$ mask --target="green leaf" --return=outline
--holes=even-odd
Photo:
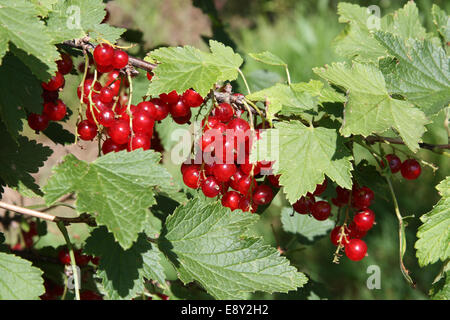
[[[431,264],[439,260],[444,261],[450,257],[450,177],[448,177],[436,187],[442,197],[431,211],[421,216],[420,219],[423,223],[419,228],[417,234],[418,239],[415,244],[417,258],[418,258],[420,266]]]
[[[237,54],[229,47],[215,41],[210,41],[211,53],[201,51],[190,46],[162,48],[155,50],[151,52],[151,58],[156,60],[160,63],[154,71],[154,76],[148,90],[148,95],[157,95],[175,90],[178,92],[183,92],[191,87],[198,92],[201,96],[206,96],[213,87],[214,84],[219,81],[234,80],[237,78],[239,68],[243,61],[241,57]]]
[[[108,230],[113,233],[117,240],[124,249],[128,249],[137,238],[139,233],[144,230],[144,225],[147,220],[148,208],[155,203],[154,195],[156,190],[170,195],[178,190],[168,172],[159,165],[160,155],[152,150],[144,151],[140,149],[132,152],[125,151],[108,154],[99,158],[90,164],[79,160],[73,155],[66,156],[62,164],[55,168],[55,172],[44,188],[46,204],[50,205],[63,195],[70,192],[76,192],[77,196],[76,208],[79,213],[85,212],[95,214],[96,220],[98,224],[107,226]]]
[[[249,85],[253,90],[258,91],[273,86],[277,83],[283,81],[282,77],[277,73],[259,69],[258,69],[246,74],[247,81]]]
[[[425,125],[429,122],[423,112],[406,101],[397,100],[392,98],[387,91],[385,81],[381,72],[371,64],[366,64],[354,63],[351,68],[344,63],[334,63],[330,66],[322,68],[315,68],[314,72],[325,79],[347,90],[348,96],[344,111],[344,118],[343,125],[340,131],[345,136],[350,136],[351,134],[367,136],[373,133],[377,133],[381,134],[392,127],[398,131],[403,140],[410,149],[415,152],[419,149],[419,143],[423,134],[426,130]]]
[[[102,38],[110,42],[114,43],[126,29],[115,28],[107,24],[100,24],[106,14],[105,6],[102,0],[68,0],[66,1],[59,1],[53,8],[49,15],[47,23],[49,32],[52,36],[53,43],[59,43],[88,35],[95,40]]]
[[[144,278],[158,281],[160,284],[165,285],[165,279],[164,270],[160,262],[159,250],[154,245],[147,241],[145,236],[141,234],[136,242],[129,249],[125,250],[114,240],[114,236],[110,233],[103,226],[94,230],[91,235],[86,241],[84,249],[86,253],[100,257],[100,262],[98,267],[97,274],[102,280],[102,284],[106,292],[108,299],[129,299],[133,298],[144,291]]]
[[[8,43],[11,42],[18,48],[22,50],[27,54],[35,57],[45,65],[47,73],[43,74],[36,74],[41,80],[46,81],[56,72],[57,68],[55,61],[60,57],[55,46],[51,44],[51,39],[47,32],[45,25],[38,17],[35,5],[25,0],[3,0],[0,9],[0,24],[2,27],[0,31],[0,61],[8,49]]]
[[[271,52],[265,51],[266,52],[256,53],[249,53],[249,56],[256,60],[265,64],[277,66],[282,66],[286,67],[288,65],[283,60]]]
[[[308,279],[289,264],[288,260],[280,256],[276,249],[263,244],[262,239],[243,236],[249,226],[258,220],[257,216],[237,210],[232,212],[217,202],[209,202],[202,199],[196,198],[189,201],[186,205],[178,207],[172,215],[166,219],[166,230],[160,239],[160,248],[171,259],[179,273],[180,279],[185,283],[196,280],[205,288],[208,293],[219,299],[242,299],[247,293],[256,291],[273,292],[286,292],[303,286]]]
[[[25,137],[19,136],[16,141],[9,135],[4,126],[0,123],[0,136],[2,137],[2,141],[0,144],[0,179],[1,185],[7,185],[13,188],[18,187],[21,183],[38,195],[43,195],[31,174],[29,173],[37,173],[39,168],[43,166],[45,161],[52,153],[51,149]]]
[[[450,272],[447,267],[445,272],[441,276],[439,281],[433,283],[433,285],[431,289],[430,290],[430,296],[432,300],[443,300],[447,301],[450,300]]]
[[[310,94],[298,89],[296,84],[289,85],[277,83],[272,87],[255,92],[246,96],[246,98],[252,101],[269,101],[269,106],[267,112],[267,116],[269,120],[273,119],[276,114],[281,111],[283,106],[299,111],[313,109],[317,105],[317,101]]]
[[[449,61],[444,50],[440,47],[427,40],[424,41],[414,40],[405,41],[398,37],[389,33],[381,32],[376,32],[375,37],[387,50],[389,54],[398,60],[391,63],[391,67],[383,69],[389,92],[403,95],[407,100],[416,105],[428,115],[435,114],[448,105],[450,101],[450,76]]]
[[[309,241],[313,241],[315,237],[326,235],[334,226],[334,222],[330,220],[319,221],[312,217],[308,215],[304,215],[298,214],[294,212],[292,207],[284,207],[281,212],[281,217],[282,227],[284,231],[307,238]],[[291,216],[292,212],[295,215]]]
[[[363,61],[372,61],[385,54],[385,50],[373,37],[370,32],[369,27],[375,29],[379,20],[373,16],[371,17],[370,13],[367,9],[358,5],[342,2],[338,4],[339,22],[349,24],[343,32],[335,41],[336,52],[340,55],[351,58],[356,58]]]
[[[338,3],[339,22],[348,24],[347,27],[335,42],[337,53],[343,56],[361,61],[369,61],[376,62],[378,58],[386,54],[386,49],[376,41],[373,36],[373,31],[380,30],[390,32],[404,39],[413,38],[423,39],[427,36],[426,31],[421,24],[417,7],[414,2],[410,1],[402,8],[382,18],[378,17],[366,7],[361,7],[355,4],[343,3]]]
[[[400,37],[405,39],[412,38],[417,38],[422,39],[426,37],[426,29],[422,25],[420,21],[419,13],[418,9],[416,5],[413,1],[410,1],[405,4],[405,6],[389,16],[387,24],[389,25],[385,29]]]
[[[217,81],[234,80],[238,77],[238,71],[243,62],[242,57],[238,54],[234,52],[232,48],[214,40],[210,40],[209,43],[212,55],[212,62],[221,69],[221,74]]]
[[[445,43],[449,42],[450,40],[450,16],[447,15],[445,11],[441,10],[436,4],[433,4],[431,11],[433,19],[433,23],[434,23],[437,29],[437,30],[443,39]]]
[[[292,121],[288,123],[280,122],[275,124],[275,129],[265,130],[253,148],[249,161],[275,160],[274,169],[281,175],[280,184],[284,186],[283,190],[291,204],[296,202],[299,198],[309,192],[313,192],[318,184],[322,183],[326,175],[340,186],[348,189],[352,189],[351,163],[352,157],[349,151],[344,145],[343,140],[335,130],[322,127],[308,127],[297,121]]]
[[[26,118],[25,107],[29,112],[41,113],[43,108],[41,95],[42,91],[40,83],[25,65],[16,57],[9,54],[4,59],[3,63],[0,67],[0,111],[1,119],[5,125],[8,131],[13,138],[17,138],[23,126],[22,119]]]
[[[33,267],[30,261],[23,259],[12,254],[8,254],[0,252],[0,268],[1,272],[0,283],[0,300],[25,300],[38,299],[39,296],[43,294],[45,290],[43,284],[42,271],[35,267]]]
[[[316,109],[317,105],[326,102],[343,102],[345,101],[344,97],[330,88],[324,88],[322,82],[316,80],[312,80],[307,83],[296,83],[289,85],[278,83],[271,87],[253,93],[246,96],[247,99],[254,101],[269,102],[269,106],[267,112],[268,119],[273,119],[276,114],[281,111],[285,114],[294,114],[306,116],[305,110],[311,110]]]

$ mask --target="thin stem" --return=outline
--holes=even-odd
[[[29,216],[37,217],[37,218],[52,222],[63,222],[64,224],[79,223],[85,223],[91,226],[95,226],[96,225],[95,221],[92,217],[85,213],[82,214],[78,217],[61,217],[48,214],[41,211],[38,211],[18,206],[10,204],[0,201],[0,208],[1,208]]]
[[[67,248],[68,248],[71,262],[72,271],[74,279],[75,291],[75,296],[76,300],[80,300],[80,291],[78,279],[78,269],[76,263],[72,244],[71,243],[69,235],[65,226],[63,222],[60,220],[57,224],[58,227],[62,233],[66,242]]]
[[[241,70],[242,69],[238,69],[238,71],[242,78],[246,87],[248,94],[251,94],[251,91],[248,84],[246,79],[244,75]]]
[[[448,137],[448,141],[450,144],[450,131],[449,124],[450,108],[450,104],[445,110],[445,114],[444,127],[446,128]]]
[[[406,250],[406,242],[405,227],[403,222],[403,218],[401,214],[394,190],[389,176],[385,175],[385,178],[389,187],[390,192],[394,203],[395,213],[397,217],[399,225],[399,252],[400,264],[400,268],[405,279],[415,288],[415,283],[409,275],[409,272],[404,265],[403,260],[403,256]]]
[[[10,204],[0,201],[0,208],[6,209],[12,211],[26,215],[36,217],[45,220],[53,222],[57,219],[57,217],[52,215],[37,211],[30,209],[25,208]]]
[[[290,75],[287,64],[285,67],[285,70],[286,72],[288,85],[291,85],[291,80]]]

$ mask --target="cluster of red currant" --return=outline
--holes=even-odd
[[[310,214],[317,220],[322,221],[328,219],[331,213],[331,208],[330,204],[326,201],[321,200],[316,202],[315,196],[320,196],[326,189],[328,184],[326,178],[322,184],[317,185],[315,190],[312,194],[308,192],[306,196],[302,196],[297,202],[293,204],[293,207],[296,212],[302,214]]]
[[[389,154],[385,156],[389,166],[392,173],[396,173],[400,171],[403,177],[408,180],[415,180],[420,176],[421,172],[421,167],[418,161],[414,159],[406,159],[403,163],[398,156],[394,154]],[[384,163],[382,161],[380,166],[384,167]]]
[[[356,210],[351,223],[347,227],[346,223],[337,226],[331,231],[330,238],[332,243],[337,246],[344,247],[346,256],[351,260],[358,261],[364,258],[367,252],[367,245],[362,239],[373,226],[375,222],[375,213],[368,207],[371,205],[374,198],[374,192],[369,188],[365,186],[359,187],[355,184],[351,191],[338,186],[336,189],[337,197],[332,199],[333,204],[339,207],[343,207],[349,205]]]
[[[263,124],[258,125],[257,130],[252,130],[249,123],[242,118],[242,114],[236,115],[232,106],[227,103],[220,103],[213,108],[209,116],[202,123],[202,134],[198,142],[196,158],[187,160],[182,164],[181,169],[185,185],[194,189],[201,189],[204,195],[211,198],[221,196],[222,205],[233,210],[239,209],[246,211],[255,212],[260,205],[268,205],[272,200],[274,195],[271,187],[263,182],[265,174],[273,187],[279,188],[278,177],[271,174],[272,162],[261,162],[253,163],[249,162],[249,155],[254,138],[259,139],[260,132],[263,128]]]
[[[124,94],[120,94],[121,81],[128,87],[127,79],[121,79],[119,70],[124,68],[128,63],[128,55],[120,49],[115,49],[107,44],[101,44],[94,49],[93,56],[97,72],[107,75],[104,85],[89,74],[84,82],[83,101],[87,106],[86,111],[86,119],[78,123],[78,134],[82,140],[91,140],[98,134],[100,125],[106,128],[106,133],[109,137],[103,143],[102,148],[103,154],[126,149],[129,151],[141,148],[145,150],[150,149],[152,145],[152,140],[158,144],[153,148],[163,149],[157,138],[153,139],[154,121],[160,121],[166,118],[170,112],[176,123],[183,124],[189,122],[192,114],[190,108],[198,107],[205,101],[198,93],[190,89],[180,95],[175,91],[161,95],[148,101],[143,101],[136,105],[131,105],[128,111],[128,97]],[[147,79],[152,80],[152,73],[147,73]],[[78,95],[81,100],[81,88],[78,88]]]
[[[63,101],[59,99],[59,91],[65,86],[65,80],[64,76],[72,71],[73,65],[72,59],[67,53],[61,53],[61,59],[57,61],[58,72],[46,83],[41,83],[43,90],[42,96],[44,101],[43,105],[43,109],[40,114],[32,113],[28,114],[28,123],[29,127],[37,132],[46,130],[50,121],[59,121],[63,120],[67,112],[67,108]]]

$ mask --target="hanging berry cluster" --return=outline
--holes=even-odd
[[[41,83],[43,90],[42,97],[44,101],[42,111],[40,114],[34,113],[30,113],[27,119],[29,127],[37,132],[42,131],[48,128],[50,121],[60,121],[64,119],[67,113],[67,108],[64,102],[59,97],[59,91],[65,86],[65,80],[64,76],[72,71],[73,65],[72,59],[67,53],[61,53],[61,59],[56,62],[58,70],[54,76],[46,83]]]
[[[421,168],[420,164],[417,160],[413,159],[406,159],[403,163],[398,156],[394,154],[389,154],[385,156],[389,166],[392,173],[396,173],[400,171],[404,179],[411,180],[415,180],[420,176],[421,172]],[[384,162],[380,162],[381,167],[384,167]]]
[[[255,212],[260,205],[268,205],[274,197],[273,188],[279,188],[278,177],[271,174],[273,162],[264,162],[250,163],[249,155],[253,141],[259,139],[260,133],[264,128],[263,122],[254,130],[249,123],[243,117],[247,112],[235,112],[234,108],[228,103],[221,103],[214,106],[209,115],[202,123],[202,132],[196,146],[197,152],[194,159],[190,159],[182,164],[181,169],[185,185],[193,189],[200,189],[205,196],[210,198],[221,197],[222,205],[233,210],[239,209],[249,212]],[[273,187],[263,181],[266,175],[267,180]],[[247,114],[249,119],[253,116]]]
[[[153,134],[155,121],[161,121],[171,114],[175,122],[181,124],[188,123],[192,114],[190,108],[198,107],[203,104],[203,98],[193,90],[187,90],[180,96],[175,90],[167,94],[162,94],[157,98],[153,98],[147,101],[143,101],[136,105],[132,105],[130,99],[121,88],[122,82],[126,88],[130,86],[129,78],[122,77],[120,70],[126,67],[128,63],[128,55],[122,50],[113,48],[107,44],[100,44],[94,50],[93,55],[96,71],[101,74],[106,74],[106,80],[103,82],[90,74],[84,82],[83,101],[86,106],[86,119],[81,121],[78,125],[77,131],[79,136],[82,140],[91,140],[100,133],[105,133],[107,138],[102,145],[103,154],[126,149],[130,151],[141,148],[147,150],[152,148],[152,140],[159,152],[163,150],[158,137]],[[147,77],[150,81],[153,75],[147,72]],[[81,100],[81,88],[78,88],[78,95]]]

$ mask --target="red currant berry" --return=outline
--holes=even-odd
[[[221,185],[214,176],[210,176],[201,182],[201,188],[204,195],[211,198],[218,196],[222,189]]]
[[[245,135],[248,134],[248,130],[250,129],[250,126],[247,121],[244,120],[240,118],[235,118],[228,123],[227,128],[228,129],[233,130],[236,137],[240,138],[245,136],[247,140],[248,138],[249,137]]]
[[[174,90],[167,94],[165,92],[158,97],[164,102],[169,105],[177,103],[180,99],[178,93]]]
[[[107,85],[112,91],[114,96],[115,96],[119,95],[121,83],[121,80],[119,79],[117,80],[116,80],[110,84],[107,84]],[[124,101],[122,100],[128,97],[125,95],[124,95],[119,98],[123,99],[120,101],[120,103],[125,104],[127,104],[127,101]]]
[[[375,215],[373,211],[367,208],[364,209],[359,211],[354,215],[353,221],[358,229],[362,231],[367,231],[371,229],[374,223],[375,217]]]
[[[115,121],[115,115],[113,111],[111,109],[107,108],[104,108],[100,111],[98,119],[99,123],[105,127],[109,127],[113,125]]]
[[[241,199],[241,195],[238,192],[234,191],[227,191],[223,196],[221,200],[222,205],[229,208],[233,211],[239,208],[239,203]]]
[[[295,203],[293,205],[294,210],[298,213],[303,214],[308,214],[310,213],[315,202],[315,200],[313,196],[310,196],[306,195],[308,196],[303,196]]]
[[[133,129],[135,133],[139,132],[149,134],[151,135],[153,131],[154,123],[154,119],[152,118],[150,113],[144,110],[140,110],[133,114],[133,121],[132,119]]]
[[[220,182],[225,182],[229,180],[236,172],[237,168],[235,164],[218,164],[216,163],[213,167],[213,173],[215,178]]]
[[[341,226],[337,226],[331,231],[330,236],[331,242],[336,246],[340,243],[339,240],[341,239],[341,244],[345,245],[348,244],[348,243],[350,239],[350,232],[348,228]],[[344,234],[342,235],[342,231]],[[341,238],[341,234],[342,236],[342,238]]]
[[[419,163],[414,159],[407,159],[402,163],[401,168],[401,173],[404,178],[408,180],[414,180],[418,178],[420,176],[421,172],[421,167]]]
[[[114,59],[114,50],[110,45],[103,43],[104,44],[97,45],[94,50],[93,55],[95,61],[97,65],[104,66],[108,66],[112,64]]]
[[[70,73],[73,67],[73,63],[72,59],[68,54],[64,53],[61,54],[61,59],[57,61],[56,61],[58,69],[59,72],[63,75]]]
[[[394,154],[389,154],[385,156],[389,164],[390,169],[392,173],[397,173],[399,170],[400,172],[402,162],[401,161],[399,157]]]
[[[41,85],[44,90],[51,91],[55,91],[64,86],[65,81],[64,78],[63,74],[61,72],[57,71],[55,75],[46,83],[41,83]]]
[[[257,183],[254,178],[253,176],[244,175],[238,182],[238,190],[242,195],[247,196],[248,196],[250,191],[251,193],[257,187]]]
[[[99,97],[102,102],[107,104],[108,103],[112,102],[115,95],[115,94],[114,90],[107,86],[105,86],[100,90],[100,94]]]
[[[240,169],[237,169],[237,170],[230,179],[230,186],[235,190],[239,191],[239,183],[240,179],[246,176]]]
[[[180,117],[173,117],[174,122],[181,125],[184,124],[189,123],[191,116],[192,115],[190,110],[189,108],[188,114],[186,116]]]
[[[170,112],[172,116],[172,117],[177,118],[185,117],[190,111],[190,108],[182,102],[181,98],[177,103],[173,104],[170,105]]]
[[[47,115],[50,120],[54,121],[58,121],[62,120],[65,116],[67,111],[66,105],[60,100],[59,99],[55,102],[48,102],[44,103],[43,113]]]
[[[127,146],[123,144],[121,145],[117,144],[110,138],[109,138],[105,140],[102,146],[102,150],[103,154],[106,154],[112,152],[117,152],[125,149],[126,147]]]
[[[354,238],[359,239],[363,238],[366,234],[368,232],[360,230],[356,227],[356,224],[352,221],[349,226],[350,234],[350,238]]]
[[[337,197],[332,199],[333,204],[334,204],[339,207],[341,207],[347,205],[349,201],[350,195],[350,190],[342,188],[343,187],[337,186],[336,189]]]
[[[97,134],[97,129],[96,125],[88,120],[83,120],[78,124],[77,129],[78,134],[80,138],[80,139],[88,141],[94,139]]]
[[[256,212],[256,211],[258,207],[256,204],[252,204],[250,199],[246,197],[242,197],[240,200],[239,205],[239,209],[245,212],[249,212],[251,211],[252,213]]]
[[[280,188],[280,184],[279,181],[280,175],[268,175],[267,178],[270,183],[276,188]]]
[[[152,102],[154,104],[156,112],[154,117],[155,121],[160,121],[166,118],[169,113],[170,110],[168,105],[163,101],[160,99],[155,98],[150,100],[150,102]]]
[[[273,198],[273,192],[271,188],[267,185],[259,185],[254,189],[253,198],[253,202],[257,205],[265,205],[271,202]]]
[[[151,145],[150,137],[147,134],[143,133],[137,132],[130,138],[127,146],[127,150],[130,151],[136,150],[140,148],[144,150],[146,150],[150,149]]]
[[[187,168],[188,168],[194,164],[194,159],[188,159],[186,160],[182,163],[180,168],[182,175],[183,175]]]
[[[234,115],[234,111],[231,105],[227,103],[220,103],[215,109],[215,116],[221,121],[225,123],[230,121]]]
[[[183,174],[183,181],[188,188],[197,189],[200,185],[200,180],[201,182],[200,175],[200,166],[195,164],[191,164],[193,165],[188,165]]]
[[[187,89],[183,94],[181,99],[183,103],[184,104],[189,107],[192,108],[199,107],[203,102],[204,101],[202,97],[195,91],[191,89]]]
[[[365,186],[363,187],[354,189],[352,192],[352,203],[353,207],[360,209],[362,209],[366,208],[370,206],[372,201],[374,198],[374,192],[369,188]]]
[[[115,68],[111,65],[107,65],[107,66],[98,65],[97,63],[96,67],[97,71],[101,74],[105,74],[110,72]]]
[[[249,162],[248,156],[246,156],[245,159],[244,163],[241,164],[240,167],[243,172],[248,175],[251,173],[252,167],[253,169],[253,175],[258,175],[260,172],[261,168],[255,164]]]
[[[69,265],[71,262],[69,252],[66,250],[60,250],[58,253],[58,258],[61,264]]]
[[[49,124],[49,120],[48,116],[44,113],[40,115],[39,114],[31,113],[28,117],[27,121],[30,128],[36,131],[43,131],[47,128]]]
[[[326,177],[322,184],[317,185],[315,191],[313,193],[314,196],[319,196],[326,190],[327,186],[327,180]]]
[[[152,119],[155,119],[157,111],[155,105],[150,101],[142,101],[144,102],[140,102],[137,106],[137,110],[141,111],[145,111],[149,113]]]
[[[202,129],[203,127],[205,131],[206,130],[210,129],[215,128],[218,123],[219,123],[219,119],[217,117],[213,116],[209,116],[206,121],[208,122],[205,125],[205,119],[202,120]]]
[[[76,264],[81,267],[86,266],[89,262],[90,261],[90,257],[87,255],[82,254],[82,250],[80,248],[79,250],[75,250],[74,254],[75,258]]]
[[[125,67],[128,63],[129,58],[127,53],[119,49],[115,49],[117,50],[114,50],[114,54],[113,58],[112,65],[115,69],[121,69]]]
[[[357,261],[362,260],[365,256],[367,252],[367,246],[365,242],[359,239],[351,239],[347,245],[345,245],[345,253],[348,258],[353,261]]]
[[[107,131],[109,136],[110,136],[113,141],[118,144],[124,144],[128,142],[129,138],[131,132],[130,131],[129,122],[121,119],[120,120],[116,120],[111,127],[109,127]]]
[[[85,104],[89,104],[89,95],[92,88],[93,79],[89,79],[91,78],[84,80],[84,92],[83,101]],[[102,89],[101,83],[97,82],[94,85],[94,91],[99,91]],[[78,86],[77,91],[78,98],[81,98],[81,88],[79,87]],[[93,92],[92,96],[94,96],[94,92]]]
[[[146,75],[148,80],[151,81],[153,76],[153,73],[149,72],[147,72]]]
[[[329,203],[325,201],[318,201],[312,205],[311,212],[313,216],[316,220],[322,221],[327,219],[330,215],[331,211],[331,207]]]
[[[91,262],[95,265],[99,265],[100,259],[100,257],[90,257]]]

